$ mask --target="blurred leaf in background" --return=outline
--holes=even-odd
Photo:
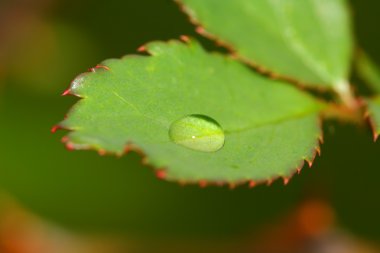
[[[0,45],[0,69],[2,69],[3,77],[11,85],[15,87],[21,86],[20,88],[31,93],[45,93],[56,94],[66,81],[68,77],[76,74],[78,70],[96,60],[96,43],[91,41],[89,37],[79,31],[73,26],[55,21],[48,20],[43,14],[50,9],[53,1],[40,1],[35,4],[28,1],[9,2],[0,10],[3,14],[0,23],[0,34],[3,39]]]

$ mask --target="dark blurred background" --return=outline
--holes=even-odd
[[[279,180],[270,187],[260,186],[253,189],[243,186],[233,190],[215,187],[202,189],[197,186],[181,186],[156,179],[150,168],[141,165],[140,157],[133,153],[121,158],[101,157],[94,152],[84,151],[68,152],[60,142],[64,132],[51,135],[50,128],[62,119],[76,98],[60,96],[74,77],[106,59],[136,53],[136,48],[149,41],[177,38],[183,34],[195,37],[210,50],[226,51],[197,35],[185,15],[180,12],[178,6],[169,0],[103,0],[0,0],[0,252],[11,253],[100,252],[231,252],[241,247],[240,252],[313,252],[318,253],[379,252],[380,234],[380,142],[374,143],[369,128],[330,122],[325,123],[325,142],[322,147],[322,157],[318,157],[311,169],[305,167],[300,175],[296,175],[286,187]],[[376,62],[380,63],[379,1],[370,0],[351,0],[351,7],[357,42]],[[371,93],[354,75],[352,80],[364,93]],[[276,243],[281,249],[270,249]]]

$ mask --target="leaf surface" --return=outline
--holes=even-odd
[[[263,77],[251,71],[242,64],[221,55],[206,53],[198,43],[191,41],[186,44],[176,41],[167,43],[159,42],[150,43],[145,47],[152,56],[128,56],[121,59],[112,59],[106,61],[91,73],[82,74],[73,81],[69,92],[82,98],[73,108],[60,126],[71,130],[66,139],[67,145],[72,148],[83,149],[92,148],[101,152],[105,151],[121,155],[127,149],[141,150],[146,155],[145,162],[165,172],[162,176],[169,180],[178,180],[184,182],[192,182],[204,180],[214,183],[226,182],[239,183],[249,180],[262,181],[278,177],[289,177],[296,169],[301,167],[304,159],[311,161],[319,144],[318,139],[321,135],[318,115],[323,105],[312,97],[289,85]],[[168,134],[173,123],[189,115],[203,115],[217,122],[224,131],[225,138],[223,147],[215,152],[204,152],[184,147],[173,142]]]
[[[292,79],[296,81],[321,87],[329,88],[346,82],[349,72],[352,43],[350,22],[345,0],[262,0],[258,1],[244,0],[178,0],[193,22],[202,26],[198,31],[206,36],[214,38],[231,48],[245,61],[258,66],[271,73]]]

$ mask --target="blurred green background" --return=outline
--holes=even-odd
[[[145,0],[133,1],[109,0],[105,1],[95,0],[46,0],[26,1],[0,0],[0,189],[37,215],[64,228],[77,232],[130,235],[141,238],[233,238],[256,231],[261,225],[272,223],[304,200],[310,198],[325,199],[336,212],[338,222],[344,229],[369,240],[380,242],[380,214],[379,187],[380,142],[374,143],[368,127],[360,127],[331,122],[325,124],[325,142],[322,147],[322,157],[318,157],[311,169],[305,167],[300,175],[296,175],[286,187],[279,180],[270,187],[260,186],[253,189],[243,186],[233,190],[227,188],[209,187],[201,190],[198,186],[181,186],[156,179],[152,170],[141,165],[140,157],[133,153],[121,158],[108,156],[102,157],[91,151],[68,152],[60,142],[64,132],[50,134],[50,128],[62,119],[76,98],[60,96],[74,77],[107,58],[117,58],[127,54],[136,53],[136,48],[149,41],[177,38],[183,34],[194,36],[210,50],[225,50],[214,47],[213,43],[196,35],[186,16],[179,11],[178,6],[169,0]],[[380,64],[380,34],[378,29],[380,2],[371,0],[351,0],[357,42]],[[354,76],[353,81],[365,92],[369,92]]]

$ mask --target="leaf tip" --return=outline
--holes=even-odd
[[[162,179],[162,180],[166,179],[166,171],[161,169],[162,170],[157,170],[156,172],[156,176],[158,179]]]
[[[190,40],[189,36],[185,35],[181,35],[180,38],[180,40],[186,43],[189,43],[190,41]]]
[[[75,148],[73,144],[69,142],[67,142],[66,141],[65,146],[68,151],[73,151]]]
[[[109,71],[110,71],[110,68],[109,67],[104,65],[99,64],[94,67],[97,69],[103,69]]]
[[[107,154],[106,150],[102,149],[100,149],[99,148],[98,153],[100,156],[105,156]]]
[[[376,142],[377,142],[378,139],[380,134],[376,129],[376,124],[373,118],[372,117],[371,113],[368,108],[367,108],[363,115],[364,119],[368,122],[369,126],[372,131],[373,141]]]
[[[137,50],[138,52],[142,53],[147,51],[147,49],[145,45],[140,46]]]
[[[308,165],[310,169],[313,165],[313,160],[311,159],[307,159],[309,158],[305,159],[305,160],[308,164]]]
[[[207,181],[205,180],[201,180],[198,182],[199,186],[199,187],[204,188],[207,186]]]
[[[197,26],[195,30],[198,34],[202,35],[206,34],[206,30],[201,26]]]
[[[252,180],[250,180],[248,184],[249,188],[252,188],[256,186],[258,184],[254,181]]]
[[[322,133],[318,138],[319,141],[322,145],[324,142],[324,137]]]
[[[65,96],[70,94],[71,91],[70,88],[66,89],[61,95],[61,96]]]
[[[321,150],[320,146],[317,146],[316,149],[315,149],[319,157],[320,155],[321,157]]]
[[[289,184],[290,180],[290,177],[283,177],[283,182],[285,186]]]
[[[375,130],[373,134],[374,142],[378,142],[377,141],[379,137],[379,132],[378,134]]]
[[[51,129],[51,133],[53,133],[53,134],[57,132],[58,130],[62,128],[60,125],[54,125]]]

